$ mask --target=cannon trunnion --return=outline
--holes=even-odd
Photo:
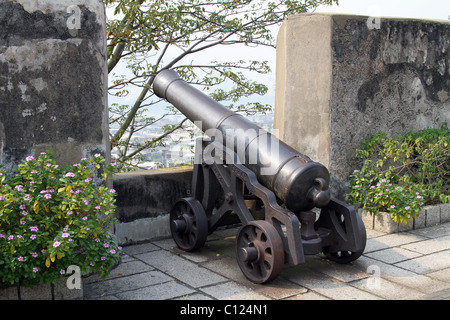
[[[328,170],[321,164],[311,160],[238,114],[233,112],[183,81],[174,70],[163,70],[154,78],[154,92],[171,103],[208,136],[197,139],[191,197],[177,200],[170,213],[170,226],[173,239],[182,250],[193,251],[203,246],[207,237],[232,213],[236,214],[242,224],[236,239],[236,257],[239,267],[247,278],[256,283],[265,283],[277,277],[286,263],[299,264],[305,261],[304,255],[323,253],[338,263],[347,263],[356,259],[363,253],[366,241],[366,231],[363,223],[353,207],[333,197],[328,188],[330,179]],[[318,209],[320,213],[317,220]]]

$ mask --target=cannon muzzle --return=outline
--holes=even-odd
[[[153,88],[156,95],[165,99],[173,105],[206,134],[216,139],[219,135],[223,140],[223,145],[234,151],[245,166],[254,172],[263,185],[274,192],[279,199],[294,213],[309,210],[315,207],[324,207],[329,203],[331,196],[328,188],[330,179],[328,169],[321,164],[313,161],[308,157],[301,154],[271,134],[248,120],[240,114],[234,112],[182,80],[174,70],[163,70],[155,77]]]

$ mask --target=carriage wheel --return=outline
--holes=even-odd
[[[345,264],[353,261],[357,259],[362,255],[365,248],[367,239],[365,226],[360,216],[356,214],[357,225],[359,233],[361,237],[362,244],[362,249],[358,251],[352,252],[354,251],[348,251],[328,252],[327,248],[323,248],[323,252],[328,259],[337,263],[341,264]],[[338,219],[341,225],[345,229],[345,222],[342,214]]]
[[[253,221],[241,228],[238,234],[236,242],[236,256],[240,269],[249,280],[255,283],[264,283],[274,279],[280,274],[284,264],[284,249],[282,240],[276,229],[267,221],[258,220]]]
[[[208,233],[208,220],[203,207],[200,202],[193,198],[183,198],[176,202],[170,213],[170,225],[172,236],[179,248],[185,251],[193,251],[200,248],[205,244]]]

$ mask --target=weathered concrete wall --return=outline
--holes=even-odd
[[[192,167],[179,167],[175,168],[161,169],[122,173],[118,174],[113,181],[114,188],[117,192],[117,203],[116,216],[119,222],[116,223],[114,232],[120,244],[129,244],[159,238],[170,237],[169,213],[171,208],[178,199],[190,196],[192,181],[192,175],[193,171]]]
[[[62,164],[69,164],[98,152],[109,158],[107,98],[106,35],[106,21],[104,5],[101,0],[0,0],[0,162],[9,170],[28,155],[36,154],[47,149],[54,151],[57,161]]]
[[[318,14],[304,14],[287,18],[280,29],[277,46],[277,72],[275,118],[275,128],[280,130],[280,138],[301,152],[329,167],[332,178],[331,186],[335,195],[343,199],[348,190],[349,182],[348,176],[361,164],[355,157],[355,151],[370,132],[386,131],[390,137],[430,127],[440,127],[443,122],[450,123],[450,23],[443,21],[429,21],[409,19],[383,18],[377,19],[361,16]]]

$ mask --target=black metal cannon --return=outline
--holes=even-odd
[[[285,263],[297,265],[305,261],[305,255],[323,253],[330,259],[339,263],[346,263],[356,260],[363,252],[366,242],[366,231],[363,223],[353,207],[333,197],[328,188],[330,178],[327,168],[294,150],[271,134],[249,121],[245,117],[230,110],[180,79],[174,70],[163,70],[155,78],[153,88],[156,95],[170,102],[208,136],[197,139],[191,197],[177,200],[170,213],[170,226],[173,239],[182,250],[193,251],[204,246],[207,237],[232,213],[236,214],[242,224],[236,239],[236,257],[239,267],[247,278],[256,283],[264,283],[278,276]],[[320,209],[319,218],[313,208]]]

